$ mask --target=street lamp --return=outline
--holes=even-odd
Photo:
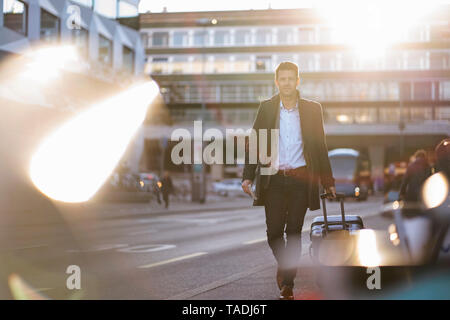
[[[196,20],[196,26],[202,27],[201,56],[202,54],[201,63],[201,69],[200,86],[202,94],[201,97],[202,99],[201,104],[200,119],[201,121],[205,120],[206,107],[205,100],[206,97],[205,92],[205,55],[204,50],[206,46],[205,42],[207,41],[207,27],[213,25],[217,25],[217,19],[202,18]],[[192,202],[197,202],[204,203],[206,199],[206,171],[203,163],[197,164],[194,163],[192,173],[192,179],[191,186],[192,184],[191,196]],[[204,127],[202,123],[202,138]],[[194,150],[194,152],[203,152],[200,150]],[[201,145],[203,146],[203,141],[201,141]],[[194,149],[196,145],[194,142]]]

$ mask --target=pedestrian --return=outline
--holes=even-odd
[[[168,171],[165,171],[163,177],[161,181],[161,190],[165,204],[165,206],[166,210],[169,206],[169,196],[173,191],[173,185],[172,180],[170,176]]]
[[[418,202],[420,199],[421,190],[422,186],[425,181],[432,173],[431,168],[428,163],[427,154],[425,150],[420,149],[416,151],[413,157],[413,161],[408,165],[405,175],[404,175],[400,189],[400,199],[406,202]]]
[[[450,180],[450,138],[445,138],[447,139],[444,139],[437,145],[435,149],[436,157],[436,172],[440,172],[444,173]]]
[[[252,204],[265,206],[266,228],[268,243],[278,264],[276,279],[280,293],[280,299],[287,300],[293,299],[294,280],[297,272],[298,260],[301,255],[301,236],[304,219],[307,209],[316,210],[320,208],[319,191],[319,182],[324,188],[335,199],[335,189],[324,132],[322,108],[320,103],[302,98],[297,88],[300,80],[298,66],[291,62],[282,62],[277,67],[275,73],[275,83],[279,92],[270,99],[261,102],[253,126],[259,142],[261,129],[267,129],[267,153],[271,158],[269,165],[275,169],[274,174],[262,174],[261,169],[264,165],[264,157],[258,153],[258,164],[248,163],[249,152],[259,148],[257,146],[246,144],[246,159],[242,181],[242,187],[245,193],[251,194],[250,186],[253,180],[258,181],[256,198]],[[279,143],[278,150],[271,151],[271,141],[270,137],[271,129],[279,129],[278,136]]]

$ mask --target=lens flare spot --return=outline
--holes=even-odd
[[[53,133],[42,143],[32,158],[29,171],[31,180],[41,192],[52,199],[67,202],[81,202],[86,201],[92,197],[104,183],[116,166],[125,152],[128,145],[145,118],[148,106],[159,93],[158,87],[155,82],[147,82],[135,86],[101,103],[94,105],[87,111],[75,117]]]

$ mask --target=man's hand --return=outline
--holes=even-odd
[[[250,186],[252,183],[252,181],[250,180],[245,180],[243,181],[241,186],[242,186],[243,191],[251,196]]]
[[[331,194],[333,199],[337,198],[336,197],[336,190],[334,186],[326,188],[325,189],[325,190],[327,194]]]

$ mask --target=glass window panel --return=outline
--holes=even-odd
[[[432,108],[428,107],[413,107],[408,109],[410,117],[410,120],[415,122],[419,121],[432,120]]]
[[[45,41],[46,42],[57,42],[59,39],[60,21],[57,17],[42,9],[41,10],[41,20],[40,25],[41,23],[40,36],[41,40]]]
[[[431,100],[432,98],[432,83],[430,82],[417,82],[413,84],[414,86],[413,100]]]
[[[152,41],[152,45],[155,46],[168,46],[169,40],[169,33],[167,32],[156,32],[154,33],[153,34]]]
[[[237,30],[235,33],[235,41],[236,45],[249,45],[251,41],[251,32],[248,30]]]
[[[206,45],[207,31],[201,30],[203,31],[196,31],[194,34],[194,46],[204,46]]]
[[[260,57],[256,57],[256,63],[255,70],[258,71],[270,71],[271,69],[271,57],[269,56],[258,56]]]
[[[440,84],[440,100],[450,100],[450,81],[441,81]]]
[[[125,46],[123,48],[123,66],[125,70],[131,73],[135,72],[134,71],[134,51],[131,49]]]
[[[259,45],[269,45],[271,44],[272,36],[272,31],[269,29],[260,29],[256,31],[256,44]]]
[[[249,56],[236,56],[234,63],[234,72],[250,72],[251,70],[251,60]]]
[[[8,28],[24,35],[27,35],[27,5],[21,1],[15,0],[4,0],[3,5],[4,22],[4,26]]]
[[[332,29],[328,27],[321,27],[319,33],[320,39],[320,43],[325,44],[331,43],[332,41]]]
[[[228,44],[229,40],[229,32],[227,31],[216,31],[214,37],[214,44],[220,46]]]
[[[112,65],[112,41],[101,35],[99,35],[99,61],[104,64],[107,65]]]
[[[188,44],[188,33],[186,32],[174,32],[173,45],[176,46],[187,46]]]
[[[278,31],[277,35],[279,44],[294,44],[293,33],[293,32],[292,28],[280,28]]]
[[[298,37],[299,43],[314,43],[315,41],[315,29],[311,27],[300,27],[298,30]]]
[[[436,113],[436,120],[445,120],[450,121],[450,106],[446,106],[448,107],[437,107],[435,111]]]
[[[86,57],[88,56],[88,32],[85,28],[82,28],[78,29],[73,29],[71,30],[72,34],[72,41],[74,44],[78,49],[81,56]]]
[[[408,53],[408,69],[414,69],[412,70],[418,69],[422,69],[425,67],[425,63],[426,53],[422,51],[411,51],[409,52]]]

